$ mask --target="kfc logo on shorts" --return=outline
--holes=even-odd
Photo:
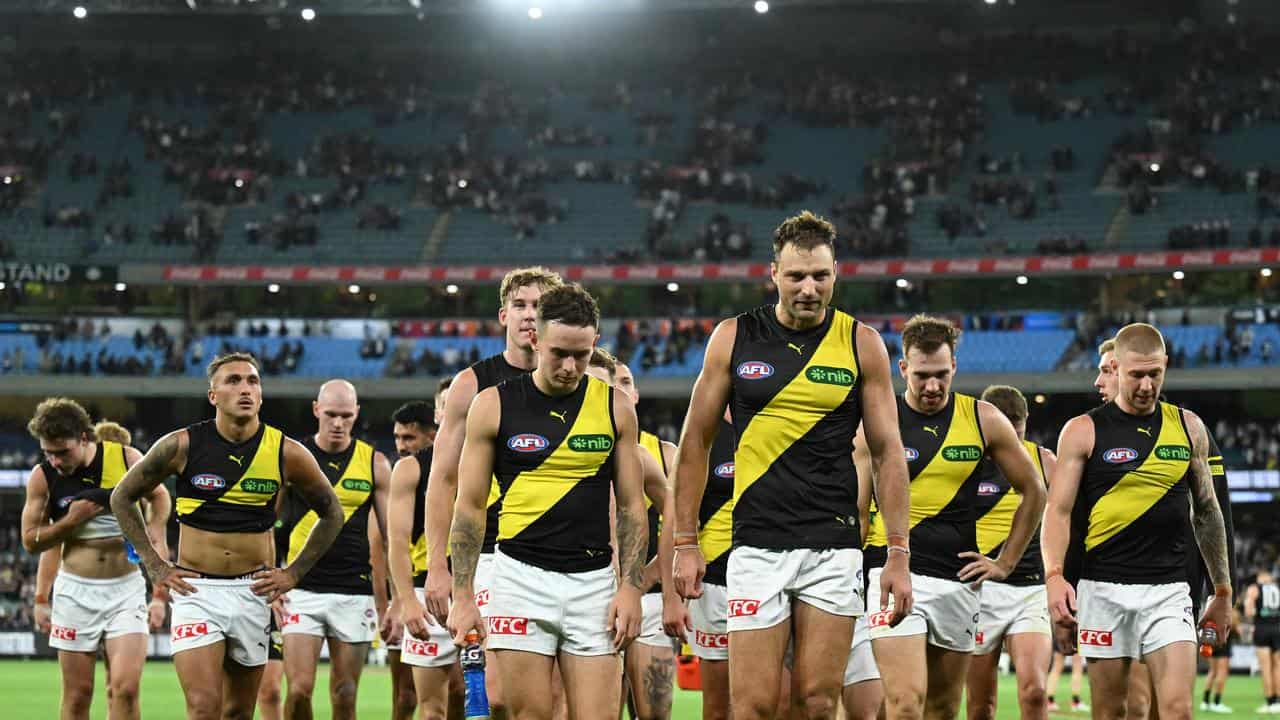
[[[423,641],[406,634],[403,640],[402,648],[406,654],[430,657],[438,657],[439,649],[438,643]]]
[[[727,633],[708,633],[701,631],[695,631],[695,643],[701,647],[721,649],[727,649],[729,644],[729,637]]]
[[[984,642],[984,634],[982,631],[978,631],[975,638],[976,643],[981,644]]]
[[[489,633],[496,635],[528,635],[527,629],[528,619],[515,617],[488,617]]]
[[[885,610],[868,614],[867,619],[868,627],[875,627],[888,626],[892,618],[893,614],[893,610]]]
[[[68,627],[56,625],[51,625],[51,638],[54,639],[68,641],[75,641],[77,634],[76,629]]]
[[[282,626],[286,626],[299,623],[300,621],[300,613],[287,613],[283,615]]]
[[[1080,629],[1078,637],[1078,644],[1104,647],[1108,647],[1112,646],[1112,631],[1104,631]]]
[[[758,612],[760,605],[760,601],[748,599],[730,599],[728,602],[728,616],[731,618],[753,616]]]
[[[490,590],[486,589],[475,594],[475,602],[477,607],[483,607],[488,605],[490,601]]]
[[[173,627],[172,632],[172,636],[174,640],[180,640],[201,637],[209,633],[207,622],[198,622],[194,623],[180,624]]]

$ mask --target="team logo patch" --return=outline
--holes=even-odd
[[[1078,644],[1105,647],[1112,647],[1113,631],[1107,631],[1080,629],[1078,632]]]
[[[717,477],[728,479],[734,479],[735,475],[735,461],[730,461],[721,464],[715,468],[714,473]]]
[[[868,627],[880,627],[889,625],[893,614],[893,610],[884,610],[868,614],[867,619]]]
[[[202,637],[209,633],[208,625],[205,621],[204,622],[191,623],[175,625],[172,629],[172,636],[174,640],[181,640]]]
[[[852,386],[854,382],[854,374],[849,369],[814,365],[806,370],[805,375],[811,382],[846,387]]]
[[[342,488],[357,492],[368,492],[372,491],[373,487],[372,483],[367,480],[350,478],[342,481]]]
[[[402,647],[405,652],[412,655],[431,657],[439,656],[439,648],[438,643],[423,641],[406,634],[403,639]]]
[[[1186,446],[1162,445],[1155,448],[1155,454],[1158,459],[1169,461],[1189,461],[1191,458],[1191,449]]]
[[[966,445],[964,446],[947,446],[943,448],[942,455],[943,459],[952,462],[975,462],[981,460],[983,452],[980,447],[972,445]]]
[[[51,638],[66,641],[75,641],[77,634],[76,629],[68,627],[56,625],[51,625]]]
[[[914,448],[910,447],[904,447],[905,458],[907,462],[912,462],[918,459],[920,454],[918,450]]]
[[[370,608],[365,610],[365,617],[368,618],[373,618],[375,614],[373,609]]]
[[[1104,452],[1103,457],[1104,461],[1111,464],[1124,464],[1138,459],[1138,452],[1133,448],[1113,448]]]
[[[489,633],[496,635],[528,635],[528,619],[516,617],[497,617],[492,616],[488,618]]]
[[[283,615],[283,621],[282,625],[285,626],[300,623],[300,613],[289,613]]]
[[[981,482],[978,487],[978,496],[990,496],[999,494],[1000,490],[999,486],[997,484],[989,482]]]
[[[729,637],[727,633],[707,633],[699,630],[695,632],[695,643],[701,647],[723,649],[727,649],[729,645]]]
[[[757,614],[760,606],[760,601],[751,599],[730,599],[728,602],[728,616],[731,618],[753,616]]]
[[[984,642],[984,634],[982,631],[978,631],[975,638],[976,643],[981,644]]]
[[[58,504],[60,508],[68,508],[71,503],[76,499],[74,496],[68,496],[59,500]]]
[[[508,448],[516,452],[527,453],[539,452],[548,448],[550,444],[548,440],[543,436],[537,434],[527,433],[523,433],[509,437],[507,443]]]
[[[191,478],[190,481],[193,487],[203,490],[219,490],[226,487],[226,481],[223,477],[213,474],[200,474]]]
[[[609,452],[613,447],[613,440],[610,436],[602,434],[583,434],[581,435],[573,435],[568,438],[566,444],[569,449],[576,452]]]
[[[774,373],[774,368],[771,364],[760,361],[746,361],[739,365],[736,372],[739,377],[745,380],[757,380],[769,377]]]
[[[279,488],[279,483],[271,479],[245,478],[240,482],[240,486],[243,491],[247,493],[267,495],[272,495],[276,493]]]
[[[490,600],[490,590],[486,589],[475,594],[475,602],[478,607],[483,607],[489,604]]]

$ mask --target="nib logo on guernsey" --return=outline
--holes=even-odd
[[[725,649],[729,647],[729,638],[728,634],[722,633],[707,633],[699,630],[695,632],[695,643],[701,647]]]
[[[205,622],[178,624],[172,628],[172,639],[179,640],[201,637],[209,633],[208,626]]]
[[[728,602],[728,613],[729,617],[743,617],[756,615],[759,609],[760,601],[749,599],[730,599]]]
[[[492,616],[488,618],[489,633],[496,635],[528,635],[528,619],[515,617],[499,617]]]
[[[846,387],[854,385],[854,374],[848,369],[814,365],[808,368],[805,375],[812,382]]]
[[[981,459],[983,454],[982,449],[977,446],[968,445],[966,446],[948,446],[943,449],[942,455],[945,460],[952,462],[975,462]]]
[[[567,445],[570,450],[577,452],[606,452],[612,449],[613,445],[613,440],[608,435],[598,434],[583,434],[579,435],[573,435],[568,438]]]
[[[1108,647],[1112,646],[1112,631],[1107,631],[1080,629],[1078,633],[1078,644],[1095,646]]]

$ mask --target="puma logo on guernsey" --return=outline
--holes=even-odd
[[[328,462],[327,465],[332,468],[336,470],[340,470],[341,468],[339,464],[335,462]]]
[[[1142,433],[1148,436],[1148,437],[1152,437],[1150,428],[1146,427],[1138,427],[1136,432]]]
[[[238,466],[242,466],[244,457],[243,455],[238,457],[233,455],[228,455],[228,458]]]
[[[935,436],[935,437],[939,437],[939,426],[923,426],[923,430]]]
[[[800,356],[803,352],[804,345],[797,345],[793,343],[788,342],[787,347],[795,351]]]
[[[558,419],[562,424],[567,424],[567,411],[559,412],[553,411],[549,411],[549,415],[554,418]]]

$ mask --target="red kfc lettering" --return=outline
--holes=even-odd
[[[528,635],[528,630],[527,626],[528,622],[528,618],[508,617],[488,617],[489,633],[497,635]]]
[[[728,634],[716,633],[708,633],[701,631],[696,631],[695,636],[695,643],[701,647],[724,649],[728,649],[729,639]]]
[[[73,641],[76,639],[77,633],[76,629],[68,627],[56,625],[51,625],[51,637],[55,639],[67,641]]]
[[[200,622],[175,625],[172,630],[173,639],[180,640],[199,637],[209,634],[208,626],[206,622]]]
[[[289,625],[296,624],[300,622],[300,613],[291,613],[283,615],[283,625],[287,626]]]
[[[437,656],[439,652],[439,648],[437,643],[423,641],[409,636],[405,638],[403,648],[408,654],[422,656],[433,657]]]
[[[978,631],[975,639],[977,644],[982,644],[984,641],[984,634],[982,631]]]
[[[738,617],[753,616],[759,611],[760,601],[747,599],[730,599],[728,602],[728,614],[730,618]]]
[[[490,600],[490,590],[486,589],[475,594],[475,602],[477,607],[483,607],[489,604]]]
[[[1112,631],[1104,631],[1080,629],[1078,641],[1080,645],[1087,645],[1107,647],[1112,646]]]
[[[892,618],[893,614],[893,610],[885,610],[869,614],[867,617],[868,626],[873,627],[888,626]]]

